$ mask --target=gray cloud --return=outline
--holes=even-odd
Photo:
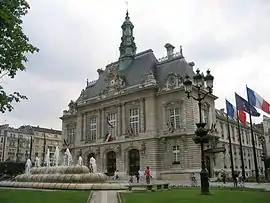
[[[17,90],[28,96],[29,100],[16,104],[13,112],[5,114],[0,122],[6,121],[13,125],[31,124],[61,129],[61,122],[58,118],[71,99],[76,100],[86,83],[86,78],[92,80],[97,78],[96,69],[105,67],[109,63],[118,59],[119,54],[118,48],[120,44],[121,30],[120,26],[124,19],[125,11],[125,3],[108,0],[93,1],[79,0],[75,2],[71,0],[59,1],[50,0],[44,1],[29,0],[31,7],[29,14],[24,18],[24,29],[33,44],[40,48],[40,52],[29,57],[29,62],[27,66],[27,72],[19,74],[15,80],[7,80],[6,88],[11,91]],[[157,57],[161,57],[165,55],[164,43],[171,42],[179,52],[179,46],[183,45],[184,54],[188,61],[195,61],[197,67],[204,69],[211,68],[216,79],[215,93],[220,97],[216,104],[219,109],[223,106],[225,96],[233,101],[233,91],[244,93],[244,87],[247,82],[270,100],[270,94],[264,90],[262,81],[268,77],[269,56],[265,53],[270,53],[270,26],[269,22],[270,16],[270,3],[266,0],[241,0],[237,1],[207,0],[203,2],[198,0],[182,1],[177,0],[165,1],[161,0],[157,2],[153,0],[146,1],[130,1],[130,15],[135,28],[134,32],[138,51],[142,51],[149,48],[153,49]],[[230,73],[230,81],[228,82],[228,73]],[[261,74],[257,71],[259,66]],[[255,74],[258,79],[253,79]]]

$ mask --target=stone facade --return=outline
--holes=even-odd
[[[60,146],[60,150],[62,146],[62,139],[61,137],[62,133],[61,131],[33,126],[27,125],[29,126],[22,126],[18,128],[13,128],[6,124],[0,126],[0,151],[1,155],[0,157],[0,161],[20,161],[25,162],[27,158],[30,158],[31,144],[31,136],[32,138],[32,154],[31,158],[33,161],[36,155],[43,161],[44,151],[44,145],[45,143],[45,150],[50,149],[52,159],[54,151],[56,146]],[[46,140],[44,143],[44,138]]]
[[[201,166],[200,147],[193,142],[195,125],[198,121],[199,115],[197,102],[187,98],[184,92],[183,80],[186,75],[192,77],[194,73],[193,69],[194,63],[185,61],[181,47],[179,53],[174,53],[174,47],[168,42],[165,46],[168,55],[158,60],[154,55],[152,49],[136,54],[136,48],[133,35],[133,26],[127,13],[125,20],[122,26],[123,34],[121,40],[119,60],[106,66],[105,70],[98,69],[98,79],[87,84],[76,101],[70,101],[69,109],[64,111],[62,117],[63,149],[69,148],[76,161],[81,154],[87,166],[91,155],[96,158],[98,170],[112,175],[118,169],[121,176],[125,176],[137,170],[143,171],[148,165],[151,169],[153,177],[161,179],[177,179],[188,180],[192,172],[199,174]],[[227,144],[226,140],[219,142],[220,134],[216,124],[220,118],[216,116],[215,103],[216,96],[210,94],[204,99],[202,112],[203,118],[207,125],[211,139],[209,143],[205,148],[208,168],[213,177],[217,168],[224,168],[223,160],[216,157],[222,156],[225,147],[222,143]]]
[[[213,166],[215,172],[221,169],[225,169],[226,171],[230,172],[231,162],[230,163],[229,146],[228,129],[228,125],[226,117],[226,114],[223,109],[219,110],[216,110],[217,124],[217,128],[219,139],[218,146],[224,146],[227,152],[218,154],[214,157],[215,161],[213,161]],[[242,140],[242,145],[244,162],[246,177],[253,175],[255,170],[253,150],[252,145],[252,141],[250,127],[249,122],[245,125],[240,123],[240,133]],[[229,119],[229,125],[230,133],[232,144],[233,157],[234,165],[234,169],[241,172],[241,158],[239,138],[238,127],[237,121],[234,119]],[[264,165],[261,160],[261,156],[263,151],[263,147],[261,143],[259,137],[263,136],[263,132],[259,128],[253,127],[254,136],[255,140],[256,156],[257,161],[259,170],[262,174],[262,170],[264,170]]]
[[[266,150],[266,154],[267,158],[270,158],[270,118],[266,116],[264,116],[263,119],[263,129],[265,138]]]

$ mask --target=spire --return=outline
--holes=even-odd
[[[129,66],[133,59],[136,53],[136,45],[134,41],[133,33],[133,29],[134,27],[131,21],[130,20],[128,9],[127,10],[124,23],[121,25],[122,31],[121,43],[119,48],[120,54],[119,61],[120,59],[120,65],[119,69],[122,70]]]

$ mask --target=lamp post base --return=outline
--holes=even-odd
[[[204,195],[208,195],[209,193],[209,184],[208,173],[206,169],[202,169],[200,173],[201,185],[201,194]]]

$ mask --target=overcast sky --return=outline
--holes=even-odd
[[[146,0],[129,0],[129,13],[134,26],[134,34],[138,52],[151,48],[154,52],[157,58],[165,56],[165,43],[169,42],[175,46],[177,52],[181,44],[187,61],[195,61],[195,67],[205,71],[209,68],[215,77],[215,86],[214,92],[219,98],[216,103],[216,108],[223,108],[225,98],[234,103],[234,91],[245,97],[245,84],[259,93],[270,102],[269,86],[270,71],[270,0]],[[16,90],[28,96],[29,100],[16,104],[14,112],[5,114],[0,117],[0,123],[6,122],[15,127],[25,124],[38,125],[51,128],[61,129],[61,122],[59,118],[71,99],[75,101],[86,84],[86,78],[93,80],[97,78],[97,68],[103,68],[109,63],[118,59],[121,33],[121,25],[125,17],[126,5],[124,0],[32,0],[28,0],[31,8],[24,20],[24,29],[33,44],[40,48],[40,52],[30,57],[26,72],[21,73],[13,80],[4,80],[4,86],[10,90]]]

